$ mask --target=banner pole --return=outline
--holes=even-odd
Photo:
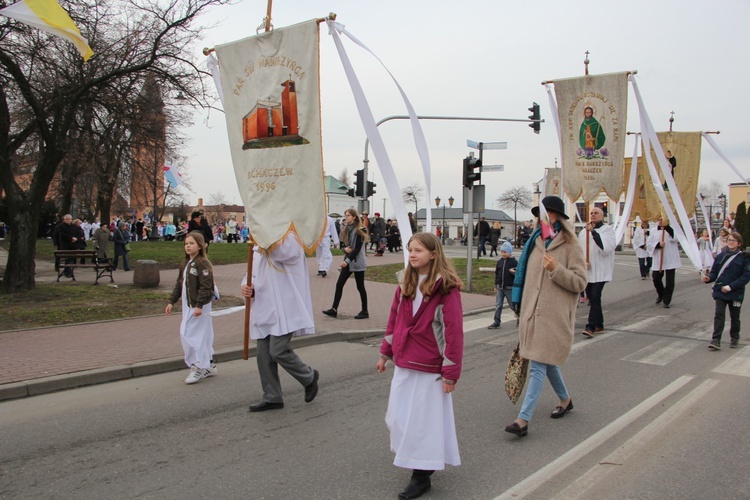
[[[243,360],[248,360],[249,356],[250,319],[251,305],[251,297],[245,297],[244,333],[243,338]],[[247,284],[248,286],[252,285],[252,273],[254,249],[254,244],[249,242],[248,247],[247,270]]]

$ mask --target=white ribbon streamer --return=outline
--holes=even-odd
[[[223,108],[224,104],[224,100],[218,59],[212,53],[208,55],[207,66],[212,75],[216,88],[216,89]]]
[[[708,142],[721,159],[723,159],[727,164],[739,177],[743,183],[750,185],[748,182],[748,178],[742,176],[741,172],[739,170],[722,152],[719,148],[715,141],[707,133],[703,132],[702,135],[704,139]]]
[[[700,193],[697,194],[697,199],[707,227],[706,228],[709,232],[709,236],[712,242],[714,241],[713,233],[711,225],[710,213],[707,217],[707,213],[706,208]],[[697,231],[697,220],[696,222],[696,233]]]
[[[660,145],[652,124],[644,106],[642,98],[633,74],[629,74],[629,79],[632,84],[639,109],[643,147],[652,182],[664,209],[667,213],[670,222],[675,222],[673,229],[678,240],[696,270],[701,271],[699,251],[695,237],[692,230],[686,232],[685,228],[690,228],[690,220],[686,212],[675,182],[668,167],[668,162]],[[676,218],[669,203],[655,167],[651,156],[652,144],[654,145],[653,149],[665,180],[672,196],[679,218]]]
[[[396,215],[404,245],[408,242],[412,235],[411,227],[399,184],[383,141],[362,88],[341,41],[338,31],[343,31],[343,26],[329,20],[327,23],[329,27],[329,34],[332,36],[353,94],[359,115],[377,161]],[[403,255],[405,267],[408,263],[408,252],[404,251]]]
[[[557,133],[558,143],[560,153],[559,157],[561,158],[560,183],[564,190],[564,166],[562,163],[562,146],[561,131],[558,113],[555,97],[552,92],[552,86],[549,84],[544,84],[547,91],[551,116]],[[581,223],[580,216],[576,207],[577,218]]]
[[[633,205],[636,187],[638,160],[638,134],[635,137],[635,142],[631,165],[630,174],[628,181],[628,186],[626,192],[626,198],[622,216],[617,222],[615,228],[616,244],[620,243],[628,226],[628,224]],[[616,214],[619,213],[619,201],[616,205]]]

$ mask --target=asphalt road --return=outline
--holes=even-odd
[[[589,340],[578,334],[570,360],[562,369],[576,408],[561,420],[548,418],[557,401],[549,385],[545,387],[527,437],[518,438],[503,431],[520,409],[510,403],[502,388],[505,363],[516,341],[515,322],[506,310],[501,330],[486,330],[491,314],[466,319],[465,371],[453,396],[463,465],[434,474],[432,491],[424,497],[438,499],[546,498],[647,499],[750,498],[750,418],[750,347],[709,352],[707,346],[714,311],[708,287],[698,281],[697,272],[681,270],[671,310],[656,305],[651,281],[640,281],[634,257],[619,257],[614,282],[604,287],[606,333]],[[375,370],[379,340],[309,346],[298,350],[303,359],[321,371],[321,393],[313,403],[304,404],[302,387],[282,373],[286,407],[281,411],[247,414],[247,405],[261,397],[255,362],[221,363],[218,376],[187,387],[182,381],[186,373],[176,372],[0,403],[0,498],[123,498],[392,499],[408,480],[409,472],[393,466],[384,419],[391,371],[379,376]],[[585,325],[586,305],[578,311],[578,327]]]

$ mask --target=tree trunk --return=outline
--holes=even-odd
[[[35,251],[37,240],[37,227],[40,215],[38,207],[42,204],[31,204],[27,207],[20,207],[16,204],[9,204],[9,211],[11,223],[10,243],[8,259],[2,284],[3,293],[13,293],[25,290],[29,290],[35,288]]]

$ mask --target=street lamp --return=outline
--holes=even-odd
[[[444,246],[445,242],[445,236],[446,232],[445,227],[446,218],[445,217],[445,211],[446,207],[444,203],[442,206],[443,210],[442,216],[441,237],[441,242]],[[439,196],[434,199],[436,206],[439,209],[441,200]],[[451,208],[455,200],[452,196],[448,199],[448,201]]]
[[[726,204],[727,202],[726,195],[722,193],[717,197],[722,200],[722,220],[726,220]]]

